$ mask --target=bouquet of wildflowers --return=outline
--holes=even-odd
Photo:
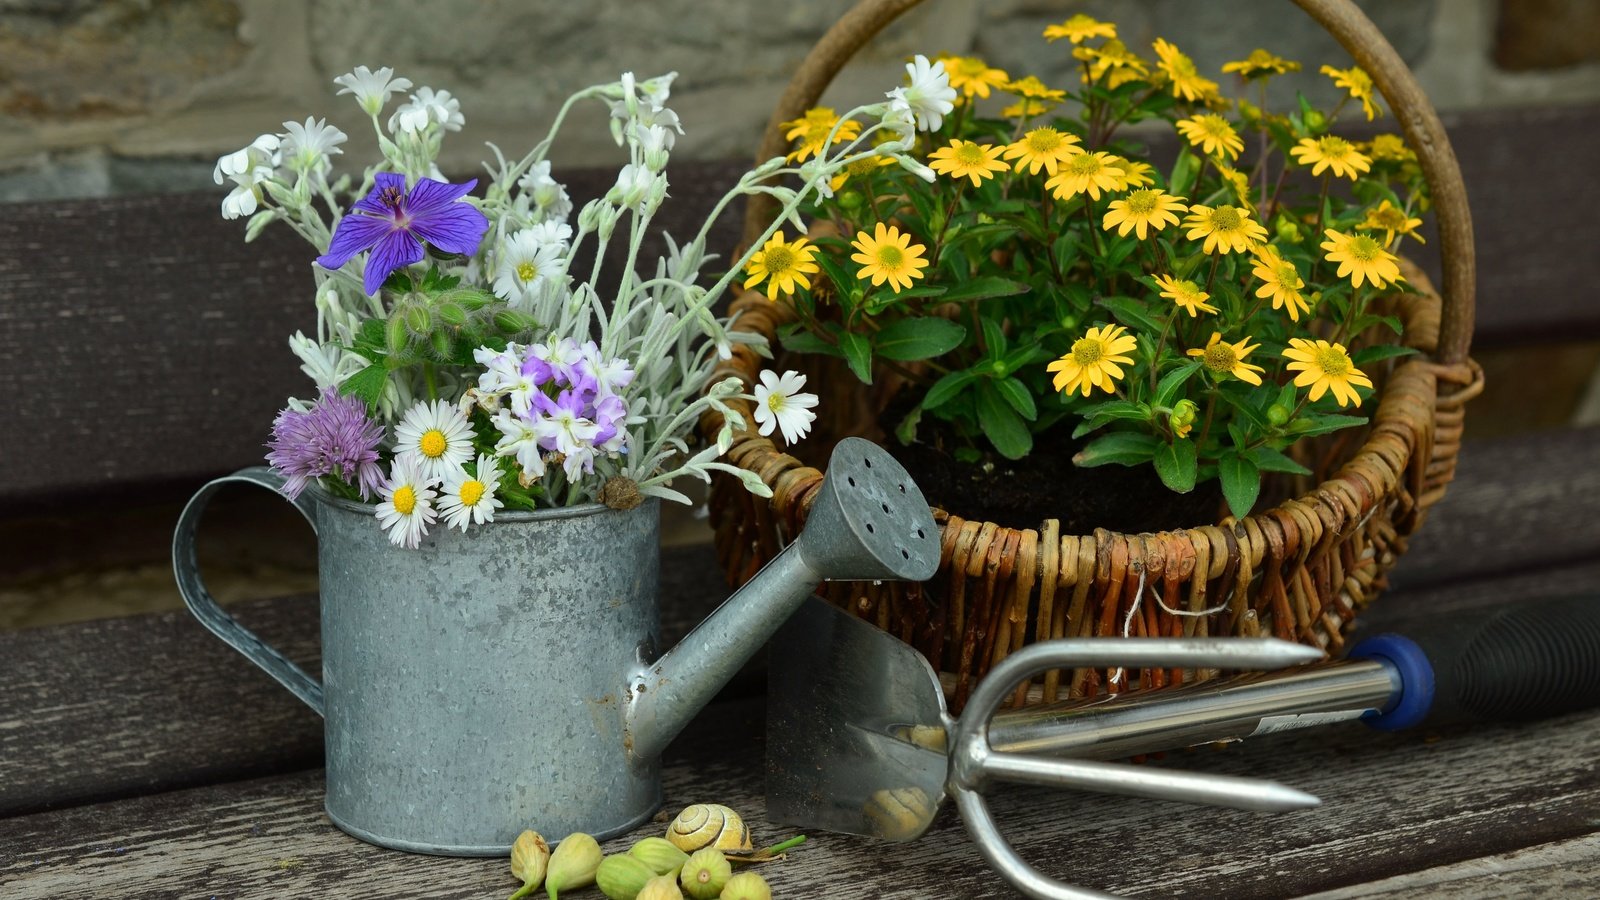
[[[1394,248],[1418,229],[1428,198],[1416,158],[1394,134],[1357,144],[1328,132],[1348,108],[1371,120],[1381,114],[1370,79],[1359,69],[1321,68],[1348,95],[1332,113],[1318,110],[1302,96],[1293,109],[1270,109],[1265,83],[1302,67],[1261,50],[1223,67],[1251,96],[1231,100],[1175,46],[1159,38],[1146,58],[1117,39],[1115,25],[1077,15],[1044,31],[1077,61],[1079,84],[1055,88],[1032,76],[1017,78],[971,57],[915,58],[906,91],[939,99],[911,153],[930,171],[863,157],[846,166],[805,210],[816,220],[809,237],[785,242],[781,231],[749,262],[749,282],[793,307],[797,321],[778,331],[787,350],[840,357],[865,384],[887,376],[911,399],[896,432],[908,444],[933,425],[957,459],[1022,458],[1050,428],[1070,431],[1079,466],[1152,464],[1166,486],[1181,493],[1215,477],[1236,516],[1252,509],[1265,471],[1308,473],[1284,451],[1299,439],[1365,423],[1355,412],[1371,394],[1373,368],[1411,351],[1393,343],[1402,326],[1377,300],[1402,280]],[[830,153],[833,142],[856,135],[860,123],[822,107],[789,124],[795,161]],[[1158,169],[1134,135],[1133,123],[1176,130],[1177,158]]]
[[[448,92],[420,86],[384,120],[391,98],[412,88],[390,70],[360,67],[334,80],[367,113],[383,156],[359,175],[332,175],[346,135],[318,118],[291,123],[218,160],[214,180],[232,187],[222,204],[224,218],[249,217],[246,240],[280,220],[314,247],[316,335],[295,334],[289,343],[316,387],[311,400],[292,400],[274,421],[268,458],[293,498],[313,482],[335,496],[368,501],[394,543],[415,548],[432,526],[466,528],[492,521],[496,512],[599,501],[623,509],[653,497],[689,502],[669,485],[678,477],[732,472],[757,494],[770,494],[758,478],[717,460],[746,423],[728,401],[751,399],[758,429],[797,442],[809,429],[817,397],[803,392],[804,376],[766,373],[757,386],[711,376],[734,342],[758,343],[712,312],[714,304],[748,260],[739,260],[716,281],[702,275],[710,224],[735,198],[762,193],[775,197],[790,220],[804,200],[862,157],[922,167],[904,155],[912,137],[910,113],[885,101],[853,112],[879,120],[869,132],[889,140],[845,143],[795,169],[778,158],[744,175],[688,241],[667,240],[668,254],[643,268],[641,243],[668,190],[666,164],[682,125],[666,103],[674,75],[637,82],[632,75],[578,92],[565,102],[545,138],[522,159],[510,161],[494,146],[485,189],[476,195],[477,180],[451,184],[435,165],[443,139],[464,124],[459,101]],[[551,174],[547,153],[570,109],[588,99],[609,107],[611,133],[630,158],[607,194],[578,210]],[[626,264],[617,284],[600,285],[600,265],[612,240],[626,240]],[[691,446],[692,427],[708,409],[720,411],[727,423],[711,446]],[[593,260],[586,277],[571,270],[580,257]],[[804,182],[798,190],[775,183],[796,174]]]

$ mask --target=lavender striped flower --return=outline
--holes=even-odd
[[[311,481],[326,475],[334,475],[357,487],[363,500],[374,494],[385,478],[378,462],[377,448],[385,433],[381,425],[367,418],[364,403],[354,396],[340,396],[332,387],[326,389],[308,411],[285,408],[274,420],[266,458],[273,469],[287,478],[282,492],[291,500],[295,499]]]
[[[364,270],[364,288],[367,295],[375,295],[390,273],[425,258],[424,241],[442,252],[469,255],[477,249],[489,224],[485,215],[469,203],[459,202],[476,184],[476,178],[459,186],[422,177],[407,191],[405,177],[396,173],[378,172],[371,193],[357,202],[335,229],[328,252],[316,260],[321,267],[336,271],[359,252],[371,250]]]

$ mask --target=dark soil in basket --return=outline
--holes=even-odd
[[[986,521],[1017,529],[1038,528],[1045,519],[1060,519],[1061,534],[1092,534],[1096,527],[1129,534],[1214,525],[1222,511],[1220,486],[1212,479],[1187,494],[1177,494],[1166,488],[1150,465],[1131,467],[1116,465],[1088,468],[1075,467],[1071,459],[1091,438],[1072,440],[1070,422],[1035,436],[1034,450],[1022,460],[1008,460],[984,443],[984,457],[977,463],[959,462],[953,454],[963,443],[947,423],[924,416],[916,443],[904,446],[892,434],[904,411],[893,403],[881,418],[886,433],[885,448],[910,471],[929,503],[967,520]]]

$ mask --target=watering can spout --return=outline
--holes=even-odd
[[[926,580],[936,572],[941,551],[939,534],[923,495],[900,464],[875,443],[849,437],[837,444],[801,534],[666,655],[641,667],[628,684],[628,739],[635,760],[654,761],[671,741],[824,580]]]

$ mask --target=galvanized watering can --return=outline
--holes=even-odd
[[[308,490],[294,502],[318,535],[323,678],[315,679],[235,621],[208,593],[198,573],[194,538],[203,510],[217,490],[239,482],[279,490],[283,481],[265,468],[249,468],[209,483],[192,498],[180,517],[174,540],[174,566],[184,602],[205,627],[257,664],[324,717],[328,816],[338,827],[370,843],[408,851],[460,856],[503,855],[524,827],[557,836],[581,830],[601,838],[625,832],[649,818],[662,803],[658,758],[669,743],[823,580],[924,580],[934,573],[940,556],[939,537],[922,494],[897,462],[871,442],[850,438],[838,444],[802,535],[670,651],[661,655],[657,599],[659,509],[655,500],[628,512],[595,505],[498,515],[495,522],[465,534],[440,528],[415,552],[391,546],[369,507]]]

